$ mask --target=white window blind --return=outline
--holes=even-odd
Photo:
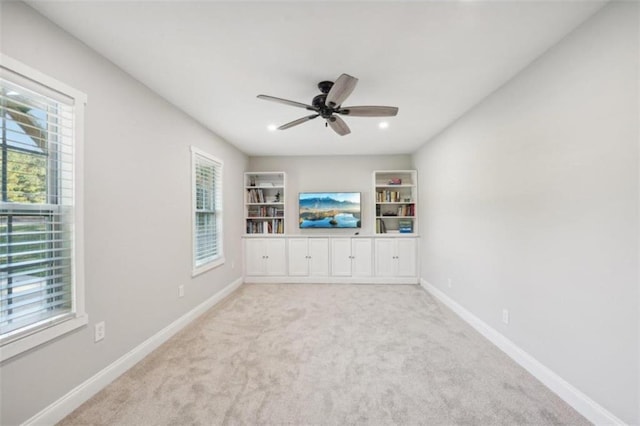
[[[215,266],[223,260],[222,241],[222,162],[211,156],[192,147],[193,198],[194,222],[193,236],[194,246],[193,250],[194,256],[194,274],[211,266]]]
[[[0,341],[3,345],[76,316],[76,309],[73,271],[74,235],[74,127],[75,110],[74,100],[58,93],[55,97],[51,88],[42,85],[40,91],[37,83],[3,68],[0,80],[0,129],[1,135],[0,162]],[[19,84],[26,80],[30,84]]]

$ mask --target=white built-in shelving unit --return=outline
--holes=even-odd
[[[417,210],[418,205],[417,194],[417,170],[379,170],[373,172],[373,182],[375,197],[375,214],[374,233],[378,235],[382,234],[386,236],[399,235],[416,235],[418,231]]]
[[[245,197],[244,205],[245,229],[245,234],[254,234],[271,235],[284,234],[285,230],[286,175],[285,172],[246,172],[244,175]]]

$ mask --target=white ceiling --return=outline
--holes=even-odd
[[[27,1],[30,5],[181,109],[249,155],[340,155],[411,153],[516,74],[600,8],[602,1],[402,1],[245,2],[177,1],[85,1],[75,2]],[[343,72],[361,80],[344,105],[390,105],[400,107],[398,116],[387,119],[389,127],[383,131],[377,127],[382,118],[344,117],[353,133],[342,137],[325,127],[321,118],[284,131],[267,131],[268,124],[280,125],[309,114],[306,110],[257,99],[256,95],[265,94],[309,104],[318,91],[316,84],[322,80],[334,80]]]

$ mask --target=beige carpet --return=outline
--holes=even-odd
[[[504,425],[589,424],[586,420],[505,355],[418,286],[380,285],[244,285],[234,294],[204,315],[62,421],[62,425],[348,425],[454,425]]]

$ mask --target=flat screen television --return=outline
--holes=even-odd
[[[361,228],[361,196],[360,192],[301,192],[299,195],[299,228]]]

